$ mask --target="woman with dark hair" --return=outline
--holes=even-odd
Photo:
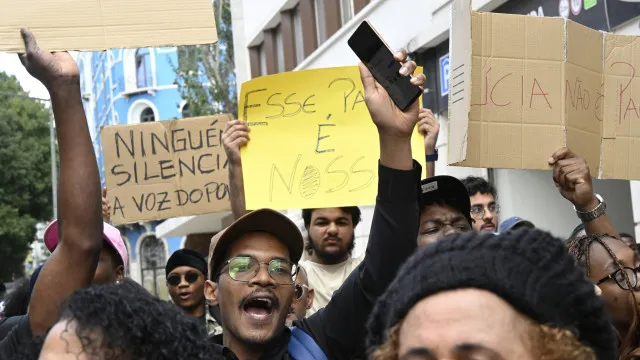
[[[27,314],[31,292],[29,280],[25,278],[16,280],[14,290],[7,295],[4,308],[0,315],[0,319],[23,315]]]
[[[640,256],[619,239],[602,234],[603,235],[590,235],[569,239],[566,244],[569,253],[573,255],[579,265],[583,268],[587,275],[601,290],[601,296],[611,317],[618,334],[620,345],[620,353],[619,360],[635,359],[640,356],[640,338],[638,301],[640,300],[640,285],[638,279],[638,271],[640,267]]]
[[[77,291],[71,296],[58,321],[49,332],[43,344],[40,359],[56,359],[73,354],[78,358],[95,359],[176,359],[218,359],[206,339],[206,334],[201,324],[185,315],[181,310],[150,295],[143,287],[132,281],[124,281],[124,283],[95,286]]]

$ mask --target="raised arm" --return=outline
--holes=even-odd
[[[32,34],[23,30],[22,34],[27,52],[19,57],[30,74],[42,82],[49,91],[55,119],[60,159],[60,185],[58,195],[58,213],[62,234],[58,245],[42,269],[34,289],[29,307],[29,319],[33,335],[44,335],[59,317],[60,304],[79,288],[88,286],[95,272],[102,243],[102,223],[100,183],[96,159],[81,99],[78,68],[72,57],[66,52],[49,53],[39,48]]]
[[[240,152],[240,148],[246,145],[250,138],[249,135],[250,128],[243,122],[238,119],[228,122],[222,138],[223,145],[229,162],[229,167],[228,171],[229,177],[230,195],[232,212],[235,220],[247,213],[244,189],[244,185]]]
[[[360,69],[365,92],[365,101],[379,134],[380,158],[377,202],[374,211],[371,230],[364,260],[350,275],[332,298],[327,306],[297,325],[315,338],[329,359],[347,359],[364,355],[364,341],[367,319],[372,310],[376,300],[393,280],[398,269],[416,248],[419,212],[418,203],[418,190],[421,172],[420,164],[412,160],[411,147],[411,135],[418,120],[418,104],[414,103],[406,112],[400,111],[391,100],[385,90],[374,79],[368,69],[361,64]],[[419,86],[424,82],[424,74],[411,79],[414,85]],[[413,62],[402,65],[410,75],[417,65]],[[396,55],[397,61],[405,61],[406,53]]]
[[[435,174],[435,160],[431,158],[437,155],[436,150],[436,146],[440,128],[439,123],[430,109],[420,109],[419,115],[418,130],[424,137],[425,153],[427,158],[426,161],[426,178],[433,177]]]
[[[562,148],[555,152],[549,160],[549,164],[553,166],[553,180],[561,195],[575,206],[576,210],[582,212],[589,212],[597,208],[600,203],[593,190],[592,180],[587,162],[584,158],[580,157],[567,148]],[[590,221],[582,221],[585,226],[585,230],[587,234],[607,234],[614,237],[619,238],[619,235],[611,223],[606,213]]]

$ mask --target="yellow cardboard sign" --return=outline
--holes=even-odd
[[[364,92],[357,66],[291,72],[257,78],[242,84],[239,108],[240,119],[246,122],[251,129],[251,139],[241,154],[247,209],[269,208],[278,209],[335,207],[375,204],[378,178],[379,143],[377,130],[371,119],[364,100]],[[412,140],[413,157],[424,163],[425,154],[423,137],[416,130]]]

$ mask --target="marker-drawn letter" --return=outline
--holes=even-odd
[[[303,155],[298,155],[294,164],[293,169],[290,176],[288,181],[284,179],[282,174],[275,164],[272,165],[270,180],[269,199],[270,203],[272,201],[274,189],[274,179],[276,172],[283,183],[289,194],[291,194],[293,189],[293,184],[297,168],[299,162]]]
[[[322,127],[336,126],[336,124],[318,124],[318,133],[316,147],[315,151],[319,154],[322,153],[329,152],[333,152],[336,150],[332,148],[330,149],[320,149],[320,141],[329,137],[331,135],[321,136]]]

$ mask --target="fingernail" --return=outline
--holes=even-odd
[[[395,55],[397,58],[401,58],[403,57],[403,53],[399,51],[395,53]]]
[[[553,163],[553,157],[551,157],[548,159],[548,163],[551,163],[549,164]]]
[[[399,72],[400,74],[400,75],[404,76],[408,75],[408,69],[406,67],[402,67]]]

